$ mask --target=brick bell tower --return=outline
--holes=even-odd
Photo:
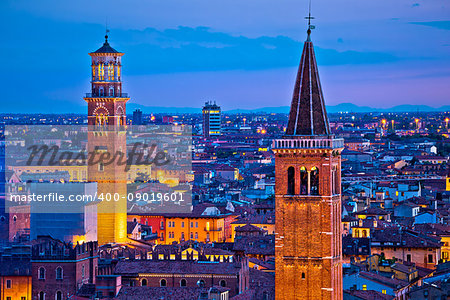
[[[335,138],[331,133],[324,102],[313,46],[311,39],[311,25],[307,31],[307,39],[304,45],[295,85],[286,132],[283,138],[273,141],[273,150],[275,154],[276,194],[276,244],[275,248],[276,274],[276,299],[342,299],[343,295],[341,256],[342,243],[341,230],[341,158],[340,154],[343,149],[343,140]]]
[[[122,81],[121,74],[122,70],[121,59],[124,53],[120,53],[111,47],[108,42],[108,36],[106,33],[104,45],[96,51],[88,54],[92,57],[91,70],[92,74],[91,87],[91,93],[86,94],[85,100],[88,105],[88,153],[95,153],[95,160],[98,160],[103,153],[106,162],[106,152],[112,156],[116,153],[124,153],[122,160],[126,161],[126,104],[129,99],[128,95],[122,92]],[[126,241],[127,231],[127,207],[126,198],[127,188],[125,166],[119,164],[115,161],[109,164],[101,161],[94,163],[88,163],[88,181],[97,182],[98,195],[104,199],[97,205],[97,233],[99,246],[106,243],[120,243]]]

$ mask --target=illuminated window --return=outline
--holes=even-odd
[[[367,285],[363,284],[365,285],[362,285],[362,290],[366,291],[367,289]]]
[[[307,171],[305,167],[301,167],[300,172],[300,194],[303,195],[307,195],[308,193],[308,175]]]
[[[311,189],[310,193],[312,194],[310,195],[319,195],[319,171],[317,167],[313,167],[311,170],[310,175]]]
[[[382,291],[383,294],[386,294],[387,292],[384,288]]]

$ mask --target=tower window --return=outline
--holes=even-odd
[[[186,287],[187,286],[187,282],[186,279],[181,279],[180,284],[181,287]]]
[[[294,195],[295,193],[295,170],[292,166],[288,168],[288,188],[287,193],[290,195]]]
[[[301,167],[300,172],[300,194],[303,195],[307,195],[308,193],[308,173],[305,167]]]
[[[302,272],[301,278],[304,279],[306,278],[304,277],[306,277],[304,272]]]
[[[313,167],[311,170],[310,175],[311,189],[310,193],[312,194],[310,195],[319,195],[319,171],[317,167]]]
[[[147,286],[147,279],[142,279],[141,284],[141,286]]]
[[[166,287],[167,285],[167,281],[165,279],[161,279],[160,284],[161,287]]]
[[[60,292],[59,290],[56,294],[56,300],[62,300],[63,299],[62,294],[61,290]]]

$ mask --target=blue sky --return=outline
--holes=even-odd
[[[89,92],[90,57],[86,54],[102,46],[106,21],[110,29],[110,44],[124,53],[124,90],[130,94],[134,103],[150,106],[184,106],[199,107],[207,100],[216,100],[224,109],[251,108],[289,105],[306,27],[307,1],[279,0],[238,0],[220,1],[216,0],[118,1],[60,1],[2,0],[0,6],[1,43],[3,95],[2,112],[53,112],[83,111],[83,93]],[[371,1],[350,0],[336,1],[316,0],[311,4],[316,28],[312,34],[326,101],[330,105],[346,102],[375,107],[387,107],[403,104],[425,104],[436,107],[450,103],[450,3],[445,0],[410,1],[406,0],[387,0]]]

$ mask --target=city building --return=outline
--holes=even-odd
[[[85,285],[95,284],[98,265],[98,251],[97,242],[90,242],[78,244],[65,243],[50,237],[40,237],[32,247],[31,262],[31,274],[33,285],[32,291],[33,299],[44,300],[48,299],[63,300],[73,295]]]
[[[275,155],[275,171],[276,183],[275,190],[276,212],[275,264],[276,268],[275,283],[276,299],[343,299],[341,258],[342,247],[341,224],[341,171],[341,159],[340,154],[344,147],[344,140],[335,138],[331,133],[320,83],[316,61],[310,35],[312,29],[308,29],[294,90],[287,128],[284,137],[273,141],[273,151]]]
[[[126,104],[129,99],[128,94],[122,92],[122,68],[121,59],[124,54],[112,48],[108,42],[107,34],[103,46],[94,52],[88,54],[92,57],[92,70],[91,93],[86,94],[85,100],[88,105],[88,153],[108,152],[115,156],[117,152],[122,153],[126,158],[126,136],[125,132],[126,116]],[[127,208],[126,197],[119,196],[119,201],[103,201],[99,203],[97,212],[98,240],[100,245],[111,242],[125,242],[127,237]],[[127,195],[126,174],[123,167],[117,163],[105,164],[100,161],[95,164],[88,163],[87,176],[89,182],[98,182],[97,189],[98,194]]]
[[[221,108],[214,102],[210,101],[205,103],[205,105],[202,110],[203,118],[203,135],[206,139],[212,136],[220,136],[221,132]]]
[[[143,125],[143,121],[142,110],[138,109],[136,109],[133,113],[132,121],[132,125]]]

